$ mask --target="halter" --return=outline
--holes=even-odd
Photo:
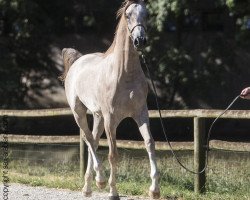
[[[140,26],[143,27],[143,28],[146,32],[146,29],[144,25],[140,23],[136,25],[130,30],[128,26],[127,26],[130,33],[131,34],[132,34],[135,28]]]
[[[130,30],[127,23],[127,25],[127,26],[130,33],[131,34],[132,34],[135,28],[139,26],[143,27],[143,28],[145,31],[146,33],[146,28],[143,24],[139,23],[137,24]],[[129,6],[125,8],[125,13],[127,9],[130,5]],[[124,15],[126,16],[126,14]],[[127,22],[127,20],[125,21]],[[132,5],[132,4],[131,3],[131,5]],[[126,18],[127,18],[128,17],[126,17]]]

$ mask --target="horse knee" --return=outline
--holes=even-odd
[[[150,153],[154,153],[155,152],[151,152],[155,150],[155,143],[153,139],[151,138],[146,140],[145,141],[145,146],[148,152]]]

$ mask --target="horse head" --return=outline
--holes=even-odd
[[[129,0],[127,1],[127,5],[125,8],[125,15],[127,23],[127,24],[133,44],[136,50],[140,50],[145,47],[147,41],[146,36],[146,30],[147,12],[146,5],[144,0]]]

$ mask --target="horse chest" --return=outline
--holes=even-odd
[[[123,84],[125,89],[129,90],[133,89],[136,85],[138,85],[136,78],[136,75],[134,71],[130,71],[126,74],[128,75],[124,77]]]
[[[119,88],[114,96],[114,100],[112,102],[113,106],[117,109],[123,110],[123,112],[131,113],[140,108],[141,106],[141,105],[145,104],[146,100],[147,92],[144,88],[139,85],[132,87],[132,84],[127,84],[129,85],[123,85],[125,86]]]

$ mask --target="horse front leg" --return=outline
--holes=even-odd
[[[109,148],[109,154],[108,159],[109,157],[110,171],[109,184],[110,188],[109,199],[112,200],[118,200],[120,199],[117,191],[116,185],[116,181],[117,163],[118,153],[116,143],[116,130],[117,126],[115,122],[115,120],[111,120],[111,117],[107,117],[103,120],[105,120],[104,124],[108,142]]]
[[[148,110],[146,106],[145,107],[140,114],[134,117],[134,119],[137,123],[141,134],[144,140],[146,149],[148,153],[150,163],[151,171],[150,176],[152,180],[152,183],[149,189],[149,196],[154,199],[159,199],[160,197],[160,190],[158,181],[159,177],[158,172],[156,160],[155,149],[155,144],[150,131],[149,124]]]

